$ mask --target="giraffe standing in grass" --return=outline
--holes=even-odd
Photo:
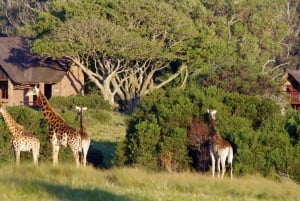
[[[86,131],[86,129],[83,122],[83,112],[87,110],[87,107],[77,106],[76,105],[76,109],[80,118],[80,128],[79,132],[81,137],[82,149],[82,163],[83,167],[86,167],[86,163],[87,161],[86,159],[90,144],[91,140],[89,136]]]
[[[215,170],[215,159],[217,159],[217,166],[218,176],[219,178],[220,170],[220,164],[221,162],[222,169],[222,173],[221,177],[223,178],[224,175],[226,170],[226,159],[228,160],[227,161],[230,166],[230,176],[232,179],[232,167],[233,155],[233,151],[232,147],[229,142],[222,138],[218,133],[216,129],[215,120],[216,120],[215,115],[217,111],[218,110],[208,110],[209,118],[209,123],[210,143],[209,148],[212,164],[212,175],[214,178]]]
[[[0,112],[2,115],[6,125],[10,131],[13,137],[12,138],[12,143],[15,155],[16,164],[19,165],[20,163],[20,152],[23,151],[32,151],[34,164],[38,165],[39,152],[40,146],[40,142],[38,138],[36,136],[26,133],[23,127],[15,121],[2,104],[0,104]]]
[[[65,123],[64,119],[52,108],[49,102],[43,93],[35,86],[25,95],[29,96],[32,95],[36,95],[41,105],[43,113],[47,122],[49,126],[49,139],[52,147],[52,151],[53,165],[58,165],[58,158],[59,150],[61,145],[70,147],[73,153],[77,167],[81,166],[80,165],[79,156],[81,149],[82,151],[81,144],[81,138],[79,132],[75,129]]]

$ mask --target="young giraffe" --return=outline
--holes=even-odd
[[[220,164],[221,162],[222,170],[222,177],[221,175],[222,179],[226,170],[226,159],[227,157],[227,161],[230,166],[230,176],[232,179],[232,169],[233,151],[232,147],[229,142],[222,138],[218,133],[216,129],[215,120],[216,120],[215,115],[217,111],[218,110],[208,110],[209,118],[209,123],[210,142],[209,149],[212,162],[212,175],[214,178],[215,168],[215,157],[217,160],[217,166],[218,176],[219,178],[220,168]]]
[[[52,148],[53,165],[58,165],[58,156],[60,145],[66,146],[68,145],[71,149],[73,153],[77,167],[81,166],[80,165],[79,158],[79,153],[81,150],[81,138],[79,132],[65,123],[64,119],[57,113],[55,111],[51,106],[44,94],[35,86],[25,95],[29,96],[32,95],[36,95],[41,104],[43,113],[47,122],[49,126],[49,138]]]
[[[17,123],[7,111],[1,103],[0,106],[0,113],[2,113],[3,118],[5,122],[13,137],[12,138],[12,144],[14,149],[16,164],[19,165],[20,163],[20,152],[23,151],[32,151],[33,158],[34,164],[38,165],[39,151],[40,147],[40,143],[39,139],[35,136],[30,134],[25,133],[24,127]]]
[[[83,154],[82,163],[83,167],[86,167],[86,158],[89,148],[91,140],[89,136],[86,131],[86,129],[83,124],[83,112],[88,109],[86,108],[88,107],[76,106],[76,109],[80,118],[80,128],[79,132],[81,137],[82,149],[82,156]]]

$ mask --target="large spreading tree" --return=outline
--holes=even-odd
[[[187,67],[186,43],[196,36],[197,32],[191,19],[179,10],[175,10],[171,5],[160,1],[149,1],[143,0],[137,1],[130,0],[121,2],[103,1],[96,3],[88,1],[73,1],[63,2],[57,1],[52,3],[48,12],[38,12],[38,23],[33,27],[37,34],[38,39],[34,42],[33,51],[46,55],[67,58],[71,60],[83,70],[87,76],[100,90],[103,97],[115,108],[120,102],[129,109],[133,109],[140,96],[145,95],[157,88],[161,88],[176,78],[181,79],[180,85],[184,84],[187,75]]]
[[[11,0],[1,2],[0,21],[1,35],[23,35],[34,36],[38,39],[33,45],[33,51],[41,54],[58,57],[66,57],[78,65],[111,105],[116,106],[120,103],[132,109],[140,97],[158,88],[166,87],[169,82],[183,87],[189,74],[189,84],[215,85],[228,91],[254,95],[257,94],[269,97],[274,91],[274,87],[289,68],[296,68],[298,59],[297,48],[292,48],[299,38],[299,0],[277,0],[272,2],[255,0],[250,2],[246,0],[236,1],[211,1],[207,0],[191,1],[168,0],[162,1],[130,0],[118,1],[108,0],[94,1],[80,0],[60,1],[44,1],[40,2],[30,1]]]

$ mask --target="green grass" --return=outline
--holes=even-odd
[[[88,110],[85,120],[86,128],[92,139],[96,141],[115,142],[119,141],[125,137],[126,129],[126,116],[120,113],[114,112],[109,112],[104,110],[98,111],[97,110],[97,114],[94,114],[94,111],[90,111]],[[96,115],[99,116],[101,115],[104,116],[103,121],[100,121],[93,117]]]
[[[300,200],[300,186],[288,180],[279,182],[266,179],[261,177],[249,176],[242,177],[231,180],[229,178],[221,179],[213,179],[208,175],[188,172],[184,173],[160,173],[148,171],[141,168],[133,168],[109,169],[97,170],[91,167],[85,169],[75,168],[73,164],[60,164],[54,168],[51,164],[45,163],[37,167],[28,163],[24,163],[17,167],[12,164],[8,164],[0,166],[0,200],[45,200],[49,201],[60,200],[68,201],[100,200],[118,201],[129,200],[141,201],[172,200],[172,201],[193,200],[247,200],[251,201],[262,200]]]
[[[118,142],[124,139],[126,132],[126,116],[116,112],[110,112],[103,110],[96,115],[103,115],[106,120],[102,121],[97,121],[93,118],[95,114],[93,112],[87,113],[86,118],[86,125],[87,131],[91,137],[92,141],[91,145],[96,149],[101,151],[103,155],[103,161],[106,167],[110,167],[116,147]]]
[[[37,200],[46,201],[83,201],[87,200],[116,201],[163,201],[167,200],[174,201],[180,201],[184,200],[191,201],[204,201],[208,200],[213,201],[254,201],[258,200],[267,201],[272,200],[300,201],[300,186],[289,180],[276,181],[257,176],[234,177],[233,181],[228,178],[221,179],[215,178],[213,180],[209,174],[203,174],[192,172],[175,173],[155,172],[149,171],[142,168],[118,168],[96,169],[89,165],[86,169],[76,168],[73,159],[67,162],[59,159],[59,166],[52,167],[51,161],[41,161],[39,166],[34,166],[31,159],[25,160],[21,158],[21,165],[17,167],[12,162],[0,164],[0,200],[20,200],[33,201]],[[125,116],[118,113],[111,113],[104,110],[102,115],[110,117],[107,120],[102,122],[94,121],[92,116],[87,115],[87,129],[93,141],[93,146],[100,150],[103,154],[105,164],[109,167],[115,149],[116,143],[124,138],[126,131]]]

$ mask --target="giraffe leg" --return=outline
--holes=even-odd
[[[220,177],[220,157],[218,157],[217,160],[217,167],[218,177]]]
[[[215,158],[213,153],[212,152],[210,153],[212,165],[212,175],[214,178],[215,170]]]
[[[233,163],[232,165],[233,159],[233,150],[231,146],[230,145],[229,150],[228,159],[227,159],[230,166],[230,177],[232,180],[233,168]]]
[[[77,150],[74,150],[73,153],[75,160],[77,168],[78,167],[80,167],[79,153]]]
[[[233,170],[232,166],[232,162],[229,163],[230,167],[230,177],[232,180],[232,170]]]
[[[15,155],[16,165],[19,165],[20,163],[20,150],[18,149],[16,150],[15,151]]]
[[[226,163],[226,157],[222,157],[221,160],[222,171],[222,175],[221,178],[223,178],[226,170],[226,166],[225,161]]]
[[[80,155],[79,146],[75,147],[76,146],[72,146],[70,147],[73,153],[73,154],[76,164],[77,167],[80,167],[80,160],[79,159]]]
[[[83,159],[82,163],[83,167],[86,167],[86,154],[87,154],[83,149],[82,154],[83,156],[82,161]]]
[[[32,150],[33,158],[35,166],[36,165],[38,165],[38,161],[39,155],[40,144],[38,143]]]
[[[57,165],[58,164],[58,160],[59,148],[60,148],[59,145],[53,145],[52,150],[53,164],[53,165]]]
[[[83,167],[86,167],[86,164],[87,160],[86,159],[88,151],[90,144],[90,139],[86,140],[83,140],[82,143],[82,148],[83,162]]]

